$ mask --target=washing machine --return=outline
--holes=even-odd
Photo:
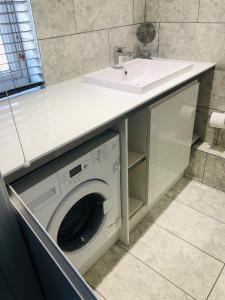
[[[112,132],[108,132],[92,140],[72,151],[66,154],[16,182],[13,187],[24,203],[61,249],[78,270],[83,274],[117,241],[121,222],[120,164],[120,156],[119,135]]]

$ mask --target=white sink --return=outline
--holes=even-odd
[[[83,81],[89,83],[101,86],[134,93],[142,94],[185,73],[191,70],[193,66],[191,63],[173,61],[171,60],[159,60],[155,59],[151,60],[147,59],[142,59],[138,58],[125,63],[124,64],[124,69],[115,69],[111,67],[101,70],[87,74],[83,76]]]

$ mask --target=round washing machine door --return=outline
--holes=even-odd
[[[95,180],[91,180],[80,185],[70,192],[62,201],[55,211],[48,225],[47,229],[49,233],[54,239],[62,250],[66,252],[78,250],[88,243],[97,234],[105,220],[106,213],[111,209],[111,200],[112,194],[108,185],[101,181]]]

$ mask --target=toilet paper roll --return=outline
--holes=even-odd
[[[209,121],[210,126],[216,128],[225,129],[225,113],[221,113],[213,112],[210,118],[210,123]]]

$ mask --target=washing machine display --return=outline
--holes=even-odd
[[[83,273],[118,239],[118,232],[121,225],[121,207],[120,184],[120,156],[119,137],[117,134],[110,132],[74,150],[44,167],[30,176],[15,184],[14,188],[20,194],[21,198],[37,219],[46,229],[49,234],[76,267]]]

